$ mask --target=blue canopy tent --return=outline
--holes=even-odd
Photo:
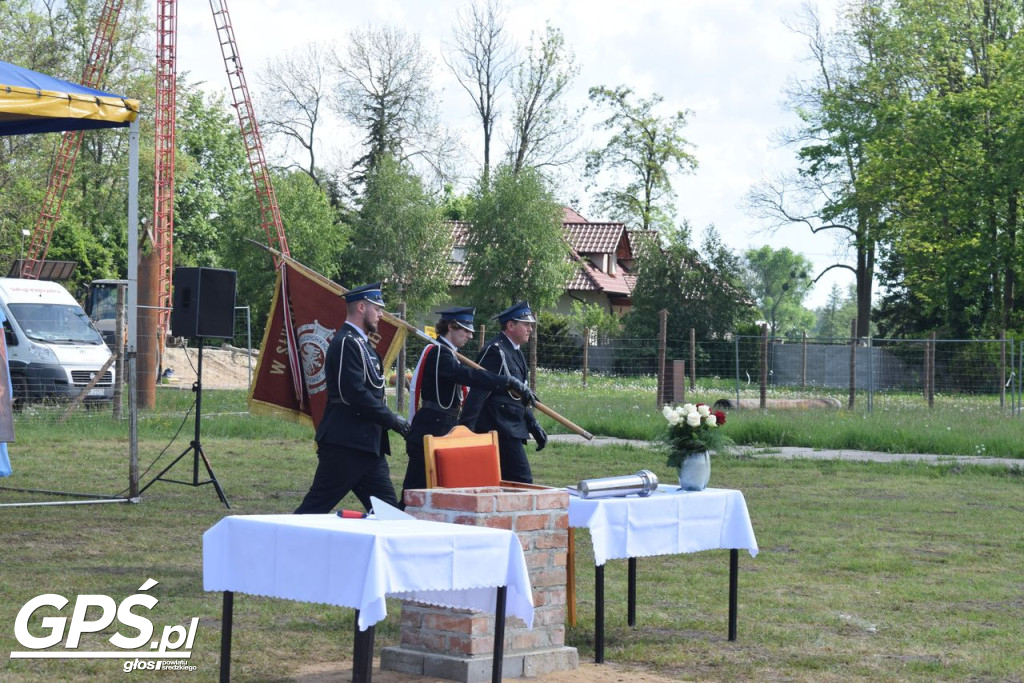
[[[14,135],[129,126],[138,116],[139,102],[36,72],[0,60],[0,135]]]
[[[92,129],[130,127],[128,230],[128,286],[127,290],[128,324],[127,356],[129,363],[129,377],[135,377],[134,363],[137,338],[136,320],[138,268],[138,123],[139,101],[108,93],[0,61],[0,136]],[[130,490],[137,497],[138,485],[137,460],[137,443],[131,439]],[[129,400],[131,433],[136,434],[137,417],[134,400]],[[5,444],[3,444],[3,460],[0,465],[6,464],[10,473]],[[83,502],[115,502],[111,499]],[[116,498],[117,503],[130,499]]]

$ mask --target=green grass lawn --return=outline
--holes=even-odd
[[[853,449],[900,453],[930,453],[946,455],[973,455],[1024,459],[1024,439],[1020,438],[1024,418],[1013,415],[1008,404],[1001,407],[998,396],[938,396],[931,409],[918,394],[894,393],[873,396],[873,409],[869,413],[867,397],[859,394],[853,410],[847,410],[848,392],[833,390],[775,389],[769,392],[769,398],[837,398],[843,409],[771,410],[730,411],[727,432],[738,444],[768,447],[796,446],[826,449]],[[591,376],[583,388],[580,374],[539,372],[537,392],[544,403],[591,433],[634,439],[656,439],[666,424],[655,401],[656,384],[653,378]],[[736,397],[734,383],[703,380],[685,397],[688,402],[714,404],[718,399]],[[541,423],[550,431],[565,433],[570,430],[544,416]],[[757,402],[757,386],[744,388],[740,397]]]
[[[624,665],[635,664],[681,680],[1019,680],[1024,667],[1019,634],[1024,592],[1024,539],[1020,532],[1024,471],[1017,469],[940,465],[820,462],[715,457],[710,485],[743,490],[761,551],[755,559],[741,553],[739,639],[727,642],[728,552],[722,551],[640,559],[638,626],[626,626],[626,561],[610,561],[606,573],[606,659]],[[21,650],[12,631],[19,608],[38,594],[131,596],[148,577],[161,582],[151,591],[160,601],[151,614],[157,628],[200,618],[191,663],[199,667],[188,680],[215,680],[218,674],[220,595],[202,591],[201,534],[226,514],[288,513],[301,501],[316,468],[310,428],[245,414],[241,392],[204,393],[203,447],[233,508],[226,511],[210,485],[196,488],[160,481],[147,490],[141,503],[2,509],[4,550],[0,565],[0,651]],[[102,413],[81,413],[58,425],[55,415],[43,410],[17,417],[18,442],[10,447],[15,476],[0,483],[15,487],[117,493],[127,486],[127,428]],[[287,680],[307,665],[351,657],[352,610],[248,596],[236,597],[233,672],[237,680]],[[556,442],[539,454],[529,450],[537,482],[559,487],[586,478],[652,469],[665,483],[673,479],[662,454],[646,448],[598,447]],[[642,439],[655,435],[661,418],[648,398],[629,388],[575,388],[540,385],[542,399],[563,413],[604,424],[633,425]],[[143,482],[186,448],[194,432],[191,420],[182,422],[192,396],[185,391],[159,391],[160,409],[140,419],[140,462],[143,471],[163,452]],[[12,660],[4,656],[1,680],[154,680],[153,672],[121,673],[121,660],[63,661]],[[579,626],[567,631],[567,644],[578,648],[582,660],[593,658],[593,570],[588,533],[577,531]],[[829,411],[789,422],[837,421],[816,431],[866,434],[890,431],[879,418]],[[378,625],[377,647],[397,643],[398,602],[390,602],[388,619]],[[729,429],[741,436],[753,421],[772,417],[739,412],[730,415]],[[83,635],[81,649],[108,649],[113,630]],[[397,486],[405,472],[405,456],[399,440],[393,437],[392,473]],[[0,503],[56,498],[51,496],[0,491]],[[965,420],[975,432],[991,429],[980,410]],[[170,473],[177,479],[191,479],[191,455]],[[991,428],[1020,428],[1016,418],[1001,417]],[[589,414],[605,400],[608,416]],[[798,429],[777,426],[788,440]],[[359,508],[352,496],[342,506]],[[946,431],[941,421],[929,430]],[[909,424],[912,433],[929,431]]]

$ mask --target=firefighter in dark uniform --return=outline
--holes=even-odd
[[[436,326],[437,342],[425,348],[414,371],[410,399],[410,413],[411,431],[406,437],[406,448],[409,460],[403,486],[403,506],[405,490],[427,488],[424,455],[424,435],[441,436],[446,434],[457,424],[465,396],[464,391],[470,387],[489,392],[512,389],[521,395],[530,395],[528,386],[517,377],[478,370],[462,364],[455,353],[473,338],[475,308],[457,307],[437,312],[441,317]]]
[[[532,436],[536,442],[536,451],[542,450],[547,442],[547,436],[530,409],[532,394],[522,394],[520,398],[507,391],[487,391],[474,388],[469,393],[459,422],[480,434],[494,429],[498,433],[502,479],[532,484],[532,474],[524,446],[528,437]],[[495,316],[501,325],[501,333],[487,342],[476,362],[490,372],[516,378],[526,385],[528,376],[528,366],[520,347],[528,341],[536,320],[527,302],[519,302]]]
[[[368,334],[375,333],[384,305],[380,282],[352,289],[344,295],[347,305],[347,319],[330,342],[325,360],[328,392],[327,406],[316,431],[318,464],[311,487],[295,514],[329,513],[351,490],[368,512],[371,507],[370,495],[392,505],[398,505],[386,457],[391,452],[386,430],[393,430],[404,436],[410,427],[404,418],[392,412],[386,405],[384,372],[380,358],[369,342]]]

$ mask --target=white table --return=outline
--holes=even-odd
[[[353,680],[369,681],[372,661],[373,625],[386,616],[386,596],[455,608],[496,612],[493,679],[500,681],[505,610],[532,626],[533,614],[532,591],[521,543],[512,531],[418,520],[343,519],[333,514],[319,515],[261,515],[225,517],[203,534],[204,589],[224,592],[224,620],[221,649],[221,681],[230,679],[230,642],[234,592],[351,607],[357,610]]]
[[[714,549],[730,549],[729,640],[736,640],[738,549],[747,549],[752,557],[756,556],[758,548],[742,491],[709,488],[699,492],[680,491],[677,487],[662,485],[649,497],[630,496],[587,500],[570,494],[569,505],[569,527],[587,527],[591,535],[595,560],[595,662],[604,662],[604,563],[610,559],[629,558],[628,624],[635,626],[636,582],[636,557],[695,552]]]

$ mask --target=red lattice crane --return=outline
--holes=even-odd
[[[260,206],[261,224],[266,234],[269,246],[286,256],[290,255],[276,198],[265,157],[254,109],[247,86],[227,6],[226,0],[209,0],[217,31],[218,38],[228,77],[233,101],[238,117],[249,166]]]
[[[38,279],[50,244],[52,234],[61,214],[61,207],[76,161],[84,131],[65,131],[55,158],[49,181],[38,218],[23,262],[21,276],[28,279]],[[89,58],[83,70],[81,84],[93,88],[99,88],[109,60],[114,35],[125,0],[107,0],[102,10],[90,50]]]
[[[156,100],[154,109],[155,133],[154,211],[151,237],[158,263],[158,325],[162,333],[167,331],[172,301],[175,155],[177,0],[157,0]],[[209,0],[251,173],[260,207],[261,222],[270,246],[286,256],[289,252],[278,205],[272,183],[227,6],[225,0]],[[35,231],[32,236],[23,266],[22,277],[37,279],[48,248],[81,143],[82,131],[66,132],[56,159]],[[98,87],[109,59],[112,40],[125,0],[107,0],[102,12],[82,81],[83,86]]]
[[[167,332],[172,299],[174,190],[175,145],[177,0],[157,0],[157,67],[155,121],[155,171],[153,241],[157,250],[159,325],[161,332]],[[267,236],[269,246],[285,254],[289,254],[280,213],[267,166],[253,106],[248,90],[226,2],[222,0],[210,0],[210,5],[237,115],[261,213],[261,224]]]
[[[156,48],[156,78],[154,120],[155,133],[154,144],[154,208],[151,238],[157,265],[157,322],[161,340],[168,329],[172,300],[172,289],[174,217],[176,102],[176,66],[177,0],[157,0]]]

